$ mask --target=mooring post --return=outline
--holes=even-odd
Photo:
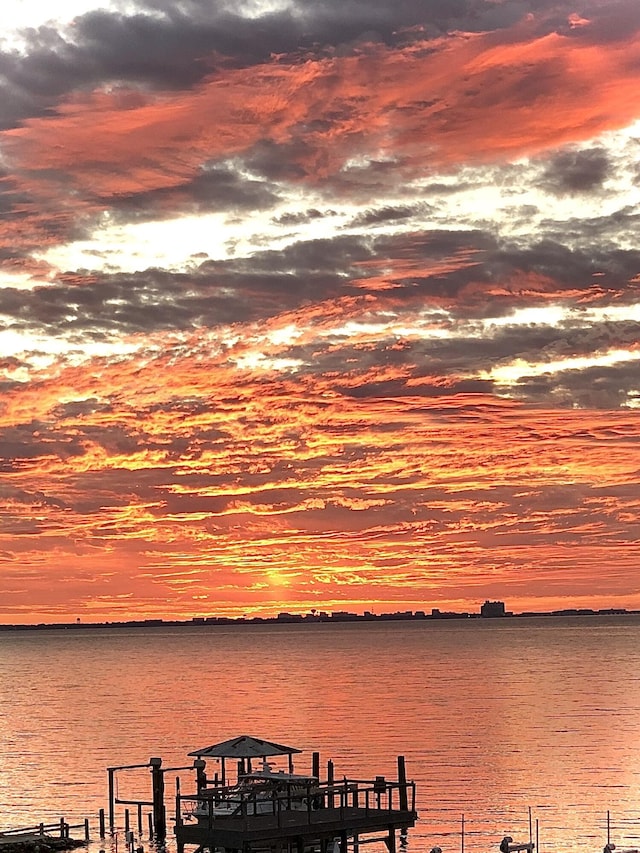
[[[124,815],[124,822],[125,834],[128,834],[130,830],[130,813],[128,808],[125,808]]]
[[[401,810],[408,811],[407,781],[406,777],[405,760],[405,756],[398,756],[397,760],[398,768],[399,796],[399,804]]]
[[[114,768],[108,768],[109,801],[109,825],[110,833],[113,835],[115,828],[115,795],[114,776],[115,772]]]
[[[148,836],[150,840],[153,836],[153,821],[152,814],[149,812],[147,816],[148,818]]]
[[[105,838],[105,812],[102,807],[99,811],[99,834],[101,838]]]
[[[142,834],[142,803],[137,803],[137,817],[138,835],[141,836]]]
[[[334,806],[334,795],[333,791],[334,779],[334,766],[333,761],[329,760],[327,763],[327,781],[330,793],[328,799],[328,806],[333,809]],[[342,849],[340,853],[343,853]]]
[[[312,776],[319,780],[320,770],[320,756],[319,752],[312,752]]]
[[[166,837],[166,817],[164,803],[164,773],[162,769],[162,759],[158,757],[150,758],[149,764],[152,773],[153,811],[155,834],[156,839],[161,843],[165,841]]]
[[[85,818],[84,823],[85,837],[85,841],[89,841],[90,840],[89,829],[89,822],[88,818]]]

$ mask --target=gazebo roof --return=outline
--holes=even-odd
[[[286,746],[250,736],[244,735],[223,742],[198,749],[188,753],[188,756],[226,758],[256,758],[280,755],[292,755],[303,751],[297,748]]]

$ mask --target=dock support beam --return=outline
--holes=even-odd
[[[386,843],[389,853],[396,853],[396,842],[395,829],[393,826],[389,826],[389,832],[388,837]]]

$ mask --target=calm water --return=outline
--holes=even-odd
[[[165,766],[183,766],[189,751],[243,733],[303,748],[296,769],[308,771],[313,750],[334,761],[336,775],[397,777],[396,756],[405,755],[408,775],[417,782],[420,821],[409,835],[409,853],[424,853],[438,843],[445,853],[461,850],[459,831],[464,813],[466,853],[495,850],[504,833],[524,842],[537,820],[541,851],[600,851],[606,840],[606,814],[610,810],[612,839],[620,846],[637,846],[640,826],[640,620],[634,617],[572,618],[330,625],[117,629],[0,633],[0,830],[65,817],[74,823],[88,816],[95,826],[98,809],[107,807],[107,766],[147,762],[151,756],[161,756]],[[118,775],[118,795],[149,795],[148,772]],[[167,776],[169,814],[173,780]],[[193,790],[183,773],[182,793]]]

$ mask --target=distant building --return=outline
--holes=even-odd
[[[505,603],[501,601],[491,601],[487,600],[481,605],[480,612],[481,617],[486,618],[504,617],[506,614]]]

